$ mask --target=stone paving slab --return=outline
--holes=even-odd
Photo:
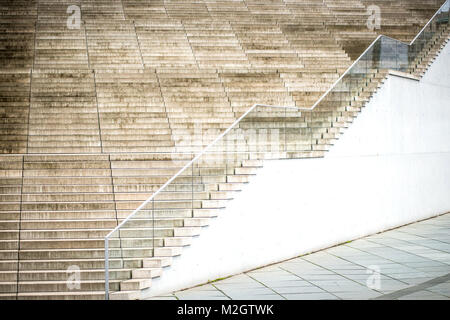
[[[361,239],[334,247],[240,274],[221,280],[163,296],[151,298],[152,300],[171,299],[183,299],[202,300],[218,299],[273,300],[286,299],[290,300],[383,299],[422,300],[450,300],[450,213]]]

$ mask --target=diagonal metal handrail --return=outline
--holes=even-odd
[[[450,6],[450,0],[446,0],[442,5],[419,32],[411,42],[409,43],[384,35],[378,35],[377,37],[367,48],[346,70],[330,87],[310,108],[299,108],[300,111],[312,111],[342,80],[353,68],[365,55],[366,53],[370,51],[381,38],[388,38],[407,45],[411,47],[417,40],[422,34],[424,34],[426,29],[438,14],[441,13],[446,6]]]
[[[429,20],[426,24],[416,36],[410,43],[410,45],[413,45],[414,43],[419,37],[426,29],[438,14],[442,12],[446,6],[450,6],[450,4],[449,0],[446,0],[442,5],[436,12]]]
[[[310,111],[314,110],[317,106],[342,80],[353,68],[365,55],[379,40],[379,39],[383,37],[383,35],[379,35],[357,59],[349,66],[346,70],[330,87],[310,108],[299,108],[301,112],[302,111]]]
[[[108,299],[109,297],[109,257],[108,253],[109,247],[109,240],[112,235],[117,231],[128,221],[133,217],[144,207],[169,185],[187,169],[199,159],[212,147],[234,128],[250,113],[257,107],[272,108],[299,110],[299,108],[290,106],[281,106],[261,104],[255,104],[243,114],[229,127],[214,140],[183,167],[154,193],[137,208],[125,219],[117,226],[104,238],[105,244],[105,298]]]
[[[262,104],[255,104],[243,114],[230,126],[183,167],[154,193],[137,208],[132,213],[110,232],[106,236],[104,239],[105,243],[105,299],[109,300],[109,256],[108,252],[109,248],[109,238],[117,231],[160,193],[187,169],[199,159],[211,148],[233,129],[257,107],[271,108],[288,109],[300,111],[313,111],[333,89],[342,81],[344,77],[350,73],[355,66],[376,44],[382,38],[388,38],[408,46],[411,47],[423,33],[425,33],[426,29],[437,15],[442,12],[445,7],[450,5],[450,0],[446,0],[445,2],[410,43],[404,42],[385,35],[379,35],[368,47],[346,70],[330,87],[310,108],[300,108],[289,106],[281,106]]]
[[[299,108],[290,106],[280,106],[259,104],[255,104],[249,109],[230,126],[213,141],[183,167],[173,176],[164,184],[150,197],[146,200],[125,219],[105,237],[108,238],[124,224],[130,219],[147,204],[157,195],[168,185],[180,175],[189,167],[194,163],[204,154],[219,141],[230,131],[238,124],[251,112],[257,107],[274,108],[300,110]]]

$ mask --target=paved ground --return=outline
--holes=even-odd
[[[241,274],[222,280],[178,292],[162,297],[156,297],[151,299],[191,299],[195,300],[220,299],[387,299],[450,299],[450,213],[441,216],[361,239],[321,251]]]

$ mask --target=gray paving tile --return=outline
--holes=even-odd
[[[402,300],[446,300],[449,298],[442,295],[424,290],[416,292],[406,295],[399,298],[397,299]]]
[[[218,289],[213,287],[213,289],[202,290],[194,288],[193,289],[189,289],[181,291],[178,291],[177,294],[205,294],[203,295],[212,294],[217,293]]]
[[[296,294],[311,293],[315,293],[326,292],[326,291],[316,286],[312,286],[292,287],[278,287],[272,288],[274,291],[282,295],[287,294]]]
[[[243,300],[286,300],[285,298],[281,296],[276,294],[272,295],[266,294],[268,295],[263,295],[251,296],[240,298]]]
[[[333,272],[336,273],[340,273],[341,271],[350,272],[357,272],[363,270],[367,270],[367,268],[356,264],[350,263],[347,265],[340,265],[332,269]]]
[[[235,300],[269,300],[273,299],[282,300],[285,298],[271,291],[263,294],[262,293],[248,292],[231,292],[226,294],[232,299]]]
[[[416,243],[432,249],[439,250],[446,252],[448,252],[450,245],[449,243],[447,243],[431,239],[423,239],[421,240]]]
[[[406,273],[400,272],[396,271],[398,272],[383,272],[383,274],[384,274],[391,277],[391,278],[403,280],[401,279],[411,279],[415,278],[417,279],[430,277],[427,273],[423,272],[412,272]]]
[[[244,294],[240,295],[234,295],[232,298],[232,300],[286,300],[285,298],[279,295],[275,294],[256,295],[250,294]]]
[[[235,289],[233,290],[246,289],[246,288],[253,289],[263,288],[265,287],[264,285],[260,283],[255,281],[254,283],[218,283],[220,282],[215,283],[215,287],[216,287],[221,290],[226,290],[224,289],[230,290]]]
[[[229,300],[231,299],[224,295],[217,296],[213,296],[207,295],[208,296],[197,295],[179,296],[177,294],[178,300]]]
[[[224,295],[221,291],[217,290],[215,291],[186,291],[176,292],[174,295],[179,298],[182,298],[187,299],[191,297],[193,298],[198,297],[209,297],[220,296],[224,296]]]
[[[449,270],[443,270],[439,271],[433,270],[435,271],[430,271],[426,270],[428,271],[423,271],[427,276],[428,277],[433,277],[435,278],[443,276],[449,273]]]
[[[277,274],[275,275],[262,273],[258,274],[253,273],[248,275],[255,280],[260,282],[269,281],[275,281],[273,280],[280,281],[292,281],[299,280],[299,278],[297,275],[290,273],[286,271],[285,273],[281,274]]]
[[[269,294],[273,295],[274,291],[268,288],[263,287],[265,288],[256,288],[246,289],[248,288],[234,289],[220,288],[221,291],[226,295],[233,299],[236,299],[236,297],[253,295],[260,295]]]
[[[279,272],[281,271],[278,265],[273,265],[269,266],[253,270],[247,273],[253,273],[270,272]]]
[[[381,265],[390,264],[393,262],[391,261],[386,259],[380,258],[372,258],[368,259],[362,258],[353,258],[348,260],[352,262],[355,264],[365,267],[369,267],[375,265],[379,266]]]
[[[340,247],[344,247],[347,251],[349,247],[350,248],[352,248],[355,250],[357,248],[363,249],[367,248],[380,247],[384,246],[375,242],[368,241],[367,239],[359,239],[352,242],[345,244],[347,245],[339,246]]]
[[[184,290],[181,292],[186,291],[216,291],[217,289],[211,284],[207,284],[203,285],[195,287],[185,290]]]
[[[334,293],[335,292],[354,292],[366,290],[367,288],[364,284],[356,283],[358,282],[346,281],[313,281],[312,283],[325,291]]]
[[[394,280],[380,280],[380,284],[379,289],[376,290],[379,291],[383,292],[392,291],[396,291],[404,289],[409,287],[413,285],[409,284],[407,284],[400,281]],[[366,285],[366,281],[362,284]]]
[[[206,285],[175,293],[179,299],[226,299],[227,295],[234,299],[372,299],[391,292],[395,298],[404,293],[403,299],[450,299],[450,284],[446,282],[428,288],[419,286],[414,293],[415,287],[429,280],[448,274],[450,270],[450,214],[367,237],[338,246],[255,270]],[[375,267],[380,270],[380,288],[368,288],[367,281],[372,274],[369,269]],[[173,295],[152,299],[176,299]]]
[[[176,300],[178,299],[174,296],[157,296],[159,297],[153,297],[147,298],[144,300]]]
[[[342,274],[344,277],[350,280],[361,283],[365,283],[368,278],[372,276],[372,274],[364,273],[366,274]],[[379,277],[380,281],[385,280],[392,280],[392,278],[382,274],[380,274]]]
[[[443,267],[450,268],[448,265],[441,262],[430,260],[428,260],[424,262],[414,262],[408,263],[408,265],[409,267],[417,269],[421,267]]]
[[[428,291],[442,295],[443,295],[450,298],[450,282],[446,282],[427,288],[427,292]]]
[[[329,293],[323,292],[325,293],[314,293],[294,294],[283,294],[284,297],[289,300],[338,300],[339,298]]]
[[[381,293],[371,290],[366,290],[364,291],[343,292],[333,292],[333,294],[344,300],[366,300],[371,299],[377,297],[381,295]]]
[[[302,275],[302,274],[317,275],[322,275],[324,276],[328,275],[332,275],[336,274],[332,271],[324,269],[325,268],[319,269],[311,269],[297,268],[293,267],[295,268],[286,268],[285,270],[291,274],[298,277]]]
[[[337,274],[326,275],[320,274],[303,274],[302,273],[301,278],[308,281],[321,280],[345,280],[345,277],[342,276]]]
[[[216,282],[225,283],[242,283],[251,282],[255,282],[252,278],[245,274],[239,274]]]
[[[303,280],[287,281],[273,280],[271,281],[262,281],[262,284],[271,288],[288,287],[299,287],[312,286],[312,284],[310,282]]]
[[[428,277],[416,277],[412,278],[403,278],[400,280],[406,283],[412,285],[417,285],[433,279],[434,278]]]
[[[370,269],[366,268],[363,268],[365,267],[358,266],[358,268],[345,269],[339,268],[338,268],[332,270],[337,274],[344,275],[354,275],[363,274],[367,275],[369,273],[366,271]]]

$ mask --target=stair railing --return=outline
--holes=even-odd
[[[170,245],[167,239],[177,235],[186,235],[178,227],[185,227],[182,217],[197,217],[208,216],[209,210],[223,207],[227,197],[225,184],[242,183],[249,174],[246,170],[246,161],[266,158],[313,157],[320,156],[330,144],[330,135],[337,132],[370,98],[372,84],[377,85],[376,79],[380,70],[411,71],[426,53],[429,46],[449,22],[450,0],[447,0],[409,44],[383,35],[378,36],[360,56],[310,108],[301,108],[261,104],[255,104],[238,118],[235,122],[197,154],[105,237],[105,299],[109,299],[110,285],[116,285],[114,291],[118,290],[117,283],[110,283],[110,270],[142,267],[142,256],[153,257],[159,248]],[[323,131],[324,126],[337,131],[328,130],[326,138]],[[187,231],[196,233],[194,225]],[[132,250],[137,250],[138,259]]]
[[[313,104],[311,108],[300,108],[301,111],[312,110],[323,103],[329,98],[334,99],[333,95],[344,95],[344,99],[350,97],[361,84],[369,81],[368,76],[371,71],[387,69],[405,72],[411,71],[420,55],[427,46],[439,32],[441,26],[448,25],[450,10],[450,1],[446,0],[410,43],[406,43],[380,34],[369,46],[352,64],[318,100]]]

